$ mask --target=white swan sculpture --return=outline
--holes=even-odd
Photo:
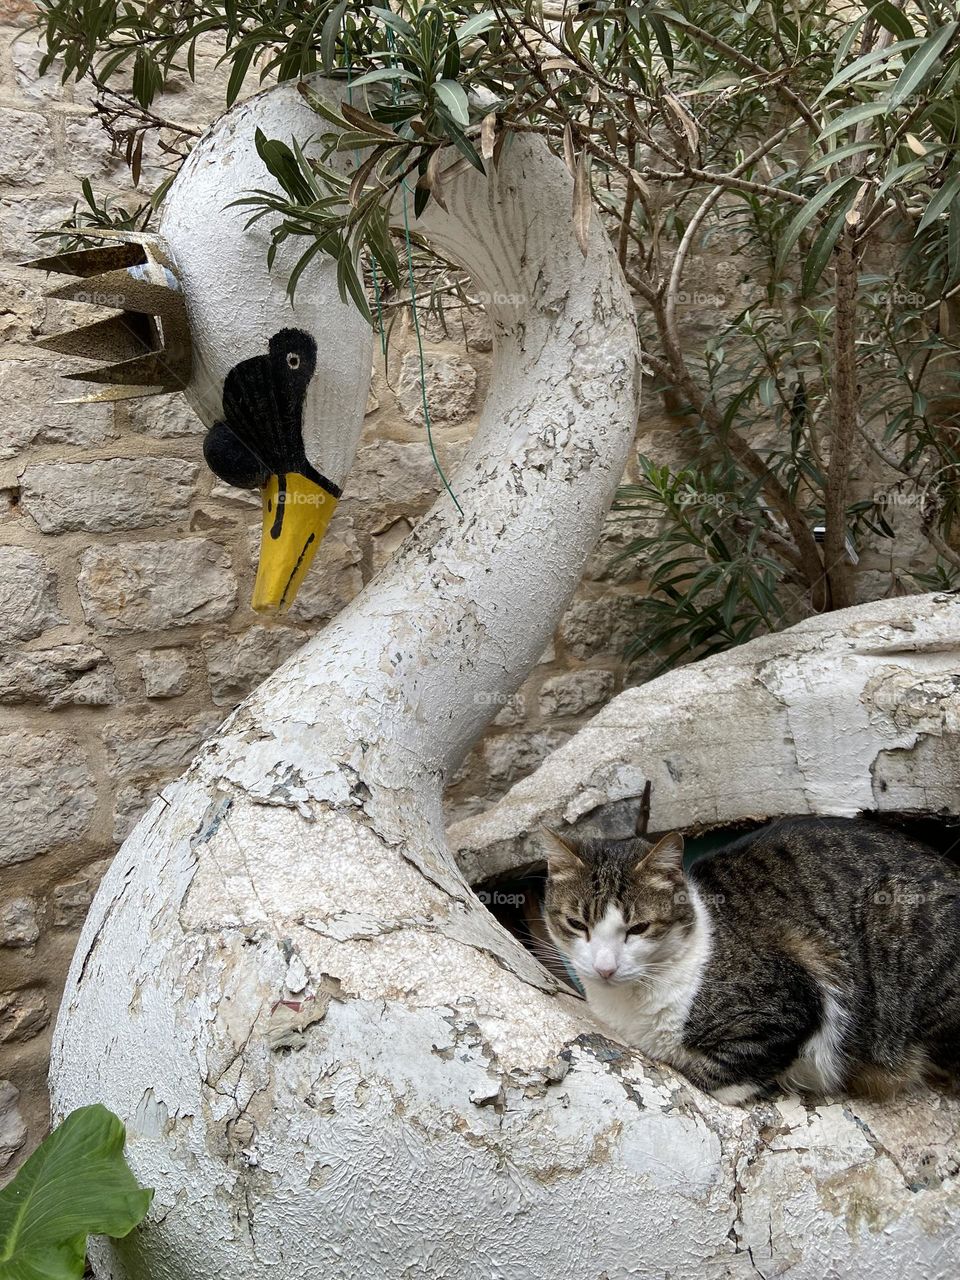
[[[539,658],[590,552],[634,435],[640,369],[632,307],[610,248],[595,222],[586,259],[577,246],[570,217],[571,183],[564,166],[534,142],[517,138],[487,179],[470,171],[447,185],[448,213],[432,205],[418,227],[491,298],[497,371],[473,444],[452,482],[464,515],[442,498],[371,587],[237,710],[180,781],[166,788],[120,851],[98,894],[76,951],[56,1032],[51,1079],[55,1113],[100,1100],[127,1123],[129,1162],[156,1195],[148,1221],[128,1239],[95,1248],[97,1280],[351,1280],[693,1277],[945,1277],[954,1264],[957,1196],[910,1187],[859,1115],[845,1107],[727,1109],[600,1035],[583,1011],[480,907],[445,846],[440,789],[497,706]],[[219,413],[216,390],[236,361],[265,351],[268,337],[291,322],[281,288],[265,275],[262,232],[245,233],[232,198],[267,181],[253,146],[254,128],[284,139],[316,133],[316,119],[291,86],[274,89],[229,113],[197,147],[171,191],[160,230],[186,294],[195,354],[190,396],[208,422]],[[303,435],[348,463],[360,427],[369,339],[336,300],[329,266],[300,281],[295,323],[311,332],[332,376],[330,403],[313,399]],[[788,1154],[756,1180],[750,1167],[779,1144]]]

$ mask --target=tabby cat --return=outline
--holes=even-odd
[[[740,1103],[779,1086],[820,1095],[844,1090],[884,1098],[927,1076],[956,1084],[960,1070],[960,870],[941,855],[891,829],[863,820],[802,818],[780,821],[718,850],[683,870],[683,837],[670,833],[652,847],[643,840],[576,839],[547,832],[548,872],[544,910],[548,933],[581,981],[593,1014],[622,1040],[682,1071],[693,1083],[725,1102]]]

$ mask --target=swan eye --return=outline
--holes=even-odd
[[[579,919],[567,917],[566,922],[567,926],[573,931],[578,932],[587,933],[588,929],[587,925]]]
[[[286,362],[289,369],[294,370],[299,369],[301,362],[300,355],[294,352],[289,352],[286,357]]]
[[[645,922],[638,922],[630,926],[626,931],[626,936],[638,936],[646,933],[650,926],[650,921]]]

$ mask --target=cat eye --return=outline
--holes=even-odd
[[[579,919],[567,917],[566,922],[567,926],[574,931],[586,933],[588,929],[587,925]]]
[[[291,370],[295,370],[299,368],[301,363],[299,354],[291,352],[286,355],[286,363]]]
[[[638,922],[630,926],[626,931],[626,936],[637,936],[646,932],[650,927],[650,921],[645,922]]]

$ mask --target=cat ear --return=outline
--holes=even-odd
[[[545,826],[540,826],[541,841],[546,851],[549,875],[553,877],[559,877],[573,873],[582,865],[578,850],[570,837],[563,836]]]
[[[673,876],[682,873],[682,862],[684,850],[684,841],[680,832],[671,832],[661,838],[636,864],[636,871],[657,872]]]

